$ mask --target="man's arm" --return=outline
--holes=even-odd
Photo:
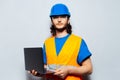
[[[68,73],[71,74],[78,75],[91,74],[93,69],[92,70],[92,66],[91,59],[89,58],[85,60],[84,60],[81,65],[80,67],[68,67]]]
[[[64,79],[66,76],[70,74],[71,75],[75,75],[79,76],[87,74],[91,74],[92,72],[92,65],[91,60],[92,59],[88,58],[82,62],[80,67],[70,66],[64,66],[60,68],[55,71],[55,75],[59,76]]]

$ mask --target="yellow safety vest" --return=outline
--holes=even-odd
[[[82,39],[79,37],[73,34],[71,34],[66,41],[63,46],[61,50],[57,56],[55,44],[55,37],[53,36],[49,38],[45,41],[45,47],[46,51],[47,63],[48,65],[52,64],[61,65],[67,65],[76,66],[76,67],[80,65],[77,63],[77,58],[80,47],[80,46]],[[77,77],[78,76],[70,76],[68,75],[65,80],[82,80],[81,76]]]

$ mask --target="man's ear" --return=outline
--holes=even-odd
[[[70,19],[68,19],[68,24],[70,24]]]

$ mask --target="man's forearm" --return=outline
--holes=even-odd
[[[89,58],[85,60],[80,67],[68,67],[68,70],[69,74],[79,75],[90,74],[92,73],[92,64],[90,58]]]

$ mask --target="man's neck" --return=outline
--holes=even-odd
[[[54,36],[60,38],[66,36],[68,34],[65,29],[63,32],[56,32],[56,36]]]

